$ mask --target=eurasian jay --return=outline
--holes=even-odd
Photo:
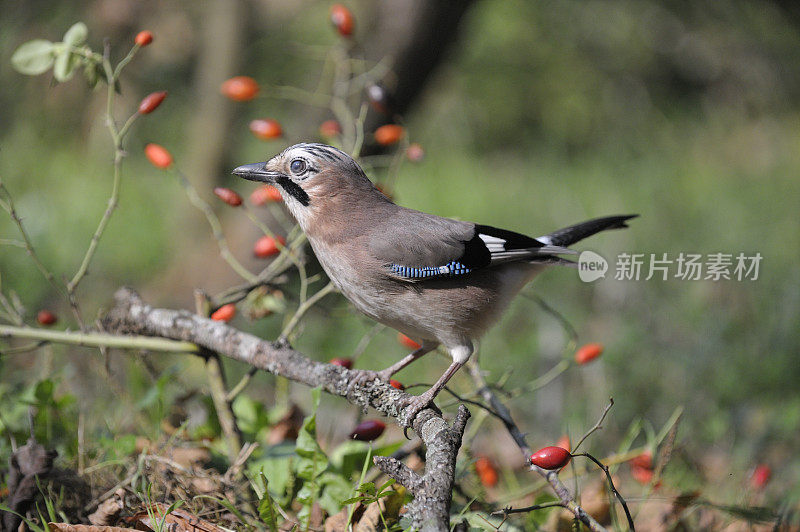
[[[421,342],[421,347],[390,367],[378,372],[359,370],[358,381],[363,382],[377,378],[388,380],[395,373],[442,344],[452,357],[452,364],[429,390],[411,400],[404,417],[409,426],[418,412],[428,406],[453,375],[472,355],[475,341],[499,318],[515,295],[535,276],[551,264],[575,264],[559,255],[575,255],[567,246],[603,230],[627,227],[625,222],[636,215],[611,216],[590,220],[535,238],[485,225],[445,218],[399,206],[376,188],[355,160],[339,149],[324,144],[302,143],[289,147],[268,161],[240,166],[232,172],[243,178],[275,185],[305,234],[321,265],[336,288],[367,316]]]

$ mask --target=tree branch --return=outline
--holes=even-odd
[[[340,366],[313,361],[282,343],[272,343],[235,329],[224,323],[201,317],[189,312],[153,308],[145,304],[133,290],[124,288],[115,293],[116,305],[103,320],[103,328],[111,333],[153,336],[194,343],[203,348],[251,365],[260,369],[312,387],[320,387],[328,393],[346,398],[349,402],[364,407],[368,406],[387,416],[402,420],[405,409],[407,394],[378,379],[361,386],[352,385],[353,372]],[[461,405],[452,428],[448,425],[439,413],[429,408],[420,412],[410,425],[426,445],[426,468],[421,483],[396,466],[392,471],[411,485],[405,486],[415,494],[415,500],[409,506],[409,514],[414,528],[426,531],[449,531],[449,509],[455,472],[455,461],[470,411]]]

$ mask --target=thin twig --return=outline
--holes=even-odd
[[[585,456],[595,463],[605,474],[611,491],[623,507],[628,523],[628,525],[631,531],[635,531],[635,528],[631,514],[625,500],[617,490],[614,484],[608,467],[588,453],[580,453],[576,454],[573,454],[573,457],[578,456]]]
[[[31,339],[47,342],[94,347],[102,346],[112,348],[135,349],[181,353],[199,353],[199,347],[193,343],[146,336],[125,336],[102,333],[90,333],[48,330],[37,328],[0,325],[0,337],[9,337]]]
[[[230,250],[222,230],[222,226],[219,219],[209,204],[202,199],[195,188],[185,175],[179,171],[173,172],[177,177],[181,185],[184,189],[191,203],[204,214],[212,230],[212,234],[217,242],[220,252],[221,257],[229,264],[234,271],[249,283],[254,284],[260,282],[259,278],[244,267],[235,257]]]
[[[298,308],[294,315],[281,332],[280,338],[287,339],[289,335],[299,323],[303,316],[320,300],[325,296],[335,291],[335,287],[331,281],[310,297],[302,304]]]
[[[526,513],[537,510],[558,507],[565,507],[564,503],[560,501],[553,501],[553,502],[534,505],[522,508],[516,508],[508,507],[491,513],[492,516],[505,516],[518,513]]]
[[[614,403],[613,397],[609,399],[609,403],[607,404],[598,420],[593,427],[590,428],[583,436],[574,447],[571,452],[573,453],[577,451],[583,442],[593,433],[598,430],[602,428],[602,424],[611,408],[613,407]]]

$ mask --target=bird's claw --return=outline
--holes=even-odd
[[[433,402],[433,398],[427,396],[427,394],[423,394],[419,396],[412,396],[404,402],[402,408],[404,408],[403,415],[400,421],[401,426],[404,428],[404,436],[409,439],[407,432],[409,428],[411,428],[414,420],[421,411],[429,408],[434,410],[441,415],[441,411]]]

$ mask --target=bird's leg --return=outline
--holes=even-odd
[[[406,428],[410,427],[414,419],[419,412],[432,404],[433,400],[459,368],[463,366],[464,362],[460,362],[454,361],[437,381],[425,392],[418,396],[411,396],[406,403],[407,407],[404,413],[404,417],[401,423]]]
[[[429,343],[423,342],[423,344],[417,349],[396,363],[389,367],[376,373],[378,377],[384,380],[389,380],[393,375],[407,366],[414,361],[435,349],[438,344],[434,343]]]
[[[429,343],[423,342],[422,346],[391,366],[381,371],[365,370],[350,370],[356,374],[351,382],[358,385],[363,385],[377,378],[382,380],[387,381],[396,373],[414,361],[436,348],[438,343]]]

